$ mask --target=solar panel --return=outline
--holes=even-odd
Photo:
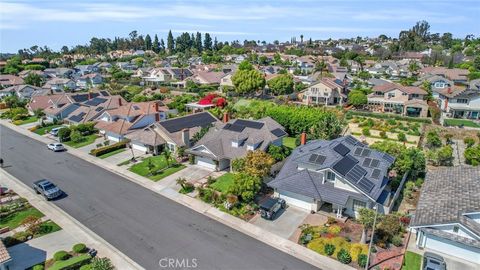
[[[104,109],[103,107],[98,107],[94,110],[98,112]]]
[[[359,165],[355,165],[347,174],[345,177],[352,182],[357,182],[368,172],[360,166]]]
[[[332,168],[342,175],[345,176],[347,172],[351,170],[358,162],[359,161],[350,155],[347,155],[344,157],[335,164]]]
[[[354,152],[354,155],[359,156],[360,156],[363,150],[363,148],[359,147],[357,147]]]
[[[364,148],[361,155],[362,157],[366,157],[370,155],[371,151],[370,149]]]
[[[264,123],[253,121],[245,120],[241,119],[237,119],[234,124],[240,125],[251,128],[257,129],[261,129],[263,127]]]
[[[76,122],[80,122],[86,114],[85,112],[81,112],[80,114],[76,115],[73,116],[69,118],[72,121]]]
[[[100,91],[100,93],[104,96],[110,96],[108,92],[106,91]]]
[[[272,130],[271,133],[278,137],[281,137],[287,134],[286,132],[279,128]]]
[[[365,159],[362,165],[365,167],[369,167],[372,161],[372,159],[370,158],[365,158]]]
[[[217,121],[213,116],[206,112],[202,112],[204,113],[199,113],[190,115],[183,117],[175,118],[164,121],[158,123],[168,131],[168,132],[172,133],[177,132],[185,128],[200,127],[204,127]]]
[[[372,173],[372,178],[377,179],[379,179],[381,171],[378,169],[374,169]]]
[[[314,162],[315,164],[322,165],[326,159],[326,156],[321,155],[317,155],[317,157],[315,161]]]
[[[312,154],[309,159],[308,161],[311,163],[314,163],[318,156],[317,154]]]
[[[93,106],[97,106],[102,103],[103,103],[108,100],[103,98],[96,98],[98,97],[91,99],[84,103],[86,105]]]
[[[346,136],[345,141],[350,144],[353,145],[355,145],[359,142],[352,136]]]
[[[383,157],[383,158],[389,162],[389,163],[393,163],[395,160],[396,159],[388,154],[384,154]]]
[[[374,186],[374,183],[369,180],[366,178],[362,178],[357,184],[358,188],[366,193],[370,193]]]
[[[228,123],[222,128],[227,130],[232,126],[230,125],[232,124]]]
[[[338,144],[338,145],[333,148],[336,152],[343,156],[344,156],[350,152],[350,149],[343,144],[341,143]]]
[[[238,125],[234,124],[232,124],[229,129],[230,130],[236,132],[242,132],[244,130],[245,126]]]
[[[377,168],[379,164],[379,160],[377,159],[372,159],[372,161],[370,165],[371,167],[376,168]]]

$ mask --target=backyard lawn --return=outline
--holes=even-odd
[[[24,220],[28,217],[31,216],[39,217],[39,218],[44,216],[44,214],[40,212],[40,211],[33,207],[29,207],[29,208],[16,212],[5,217],[0,220],[0,227],[8,227],[11,229],[17,228],[22,222]]]
[[[233,184],[234,180],[233,174],[231,173],[227,173],[216,179],[216,181],[212,184],[210,185],[212,188],[223,193],[226,193],[229,187]]]
[[[283,145],[284,145],[291,149],[295,149],[297,147],[295,142],[296,140],[296,138],[292,137],[284,137],[283,140]]]
[[[78,148],[94,143],[94,141],[99,137],[95,134],[91,134],[91,135],[84,136],[82,141],[78,142],[68,141],[63,143],[71,147]]]
[[[104,159],[106,158],[125,151],[128,149],[124,148],[120,148],[122,149],[118,149],[108,153],[98,156],[100,159]]]
[[[422,256],[416,253],[409,251],[407,251],[405,255],[404,266],[403,264],[402,270],[416,270],[420,269],[421,266]]]
[[[23,120],[15,121],[14,122],[15,125],[22,125],[30,123],[37,122],[38,120],[39,119],[35,116],[29,116],[28,118]]]
[[[61,127],[63,125],[51,125],[53,126],[44,127],[36,129],[35,132],[36,134],[43,135],[49,132],[50,132],[50,130],[57,127]]]
[[[157,181],[165,177],[181,170],[186,167],[184,165],[176,163],[174,160],[171,160],[170,163],[171,164],[169,168],[165,169],[167,167],[167,163],[163,155],[159,155],[151,157],[145,159],[141,162],[132,166],[129,170],[137,174],[148,178],[154,181]],[[152,170],[150,171],[148,163],[151,162],[152,166]],[[154,172],[152,175],[151,171]]]
[[[462,125],[468,127],[480,128],[480,124],[478,124],[472,121],[463,119],[445,119],[444,122],[445,126],[458,126]]]

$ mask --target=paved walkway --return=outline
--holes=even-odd
[[[213,171],[201,166],[197,165],[192,165],[188,164],[187,167],[175,173],[164,178],[157,182],[156,181],[157,186],[161,189],[168,187],[173,189],[177,191],[180,190],[180,186],[175,183],[178,178],[185,178],[189,183],[195,183],[201,181],[214,173]]]

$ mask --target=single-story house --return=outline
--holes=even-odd
[[[0,90],[0,98],[5,97],[3,96],[15,95],[22,99],[30,100],[30,98],[34,95],[41,95],[45,93],[44,89],[35,86],[23,84],[24,85],[17,85],[13,86],[3,89]]]
[[[391,199],[391,194],[388,175],[389,169],[394,162],[395,158],[387,154],[369,148],[350,135],[332,140],[316,140],[305,143],[305,137],[302,133],[302,145],[295,149],[286,161],[276,178],[266,184],[274,189],[275,195],[284,199],[287,203],[308,211],[316,212],[320,210],[336,213],[337,217],[344,215],[355,217],[361,208],[372,208],[377,204],[379,212],[388,213]]]
[[[480,269],[480,168],[461,166],[443,168],[428,172],[422,189],[416,211],[414,217],[411,222],[410,227],[416,235],[416,246],[427,251],[431,251],[440,255],[445,254],[458,258],[462,261],[466,261],[478,264]]]
[[[0,87],[3,88],[9,87],[11,86],[20,85],[24,84],[24,80],[20,77],[13,75],[7,74],[4,74],[0,75]]]

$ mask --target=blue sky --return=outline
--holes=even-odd
[[[0,0],[0,52],[15,52],[21,48],[28,48],[33,45],[46,45],[56,50],[65,45],[87,44],[92,36],[111,38],[118,36],[127,36],[133,29],[142,34],[157,34],[165,39],[169,28],[175,35],[181,32],[208,32],[222,40],[241,40],[248,39],[272,41],[277,39],[283,41],[302,34],[306,38],[319,39],[364,36],[377,36],[381,33],[396,37],[400,30],[410,28],[416,21],[427,20],[431,26],[431,32],[450,32],[457,37],[463,37],[468,34],[480,35],[480,6],[477,0],[446,1],[442,0],[385,0],[381,1],[361,0],[339,0],[335,1],[309,0],[261,0],[219,0],[149,1],[75,0],[58,1],[22,0],[16,1]]]

